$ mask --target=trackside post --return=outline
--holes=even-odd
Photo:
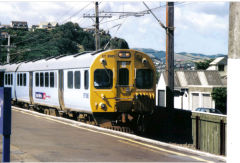
[[[11,88],[8,88],[0,87],[0,134],[4,135],[3,136],[2,162],[10,162],[10,144],[11,126]]]

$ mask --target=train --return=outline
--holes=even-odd
[[[90,52],[83,52],[71,55],[63,55],[41,59],[16,63],[5,64],[0,66],[0,86],[11,87],[12,103],[22,105],[29,109],[38,110],[48,114],[54,114],[56,115],[74,117],[81,121],[90,122],[99,125],[109,124],[110,125],[120,125],[122,126],[132,124],[140,125],[145,115],[153,113],[155,104],[156,74],[156,69],[152,60],[147,54],[133,49],[116,49],[112,50],[102,50]]]

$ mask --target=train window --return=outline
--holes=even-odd
[[[5,85],[7,85],[7,81],[9,81],[7,79],[8,75],[6,73],[5,75]]]
[[[9,86],[11,81],[10,80],[10,74],[8,74],[8,84]]]
[[[123,68],[119,69],[119,85],[129,85],[129,70],[126,68]]]
[[[13,74],[11,74],[11,83],[9,84],[13,85]]]
[[[23,75],[24,74],[20,73],[20,86],[24,85],[23,84]]]
[[[43,87],[44,85],[44,73],[42,71],[40,74],[40,87]]]
[[[45,72],[45,87],[48,87],[49,85],[49,73],[47,72]]]
[[[80,75],[80,71],[75,71],[74,74],[74,80],[75,82],[74,83],[75,89],[80,89],[80,82],[81,78]]]
[[[50,72],[50,87],[54,87],[54,72]]]
[[[35,86],[38,87],[39,87],[39,73],[35,73]]]
[[[20,83],[20,74],[17,74],[17,84],[19,87]]]
[[[68,71],[68,75],[67,73],[68,79],[68,88],[72,89],[73,87],[73,72],[72,71]]]
[[[113,80],[113,72],[109,69],[97,69],[96,71],[95,69],[94,76],[94,87],[98,89],[108,89],[112,88]]]
[[[153,74],[152,70],[148,69],[138,69],[136,73],[136,87],[139,89],[148,89],[152,88],[153,84]]]
[[[84,73],[84,88],[87,89],[89,88],[89,74],[88,70],[85,70]]]
[[[23,85],[26,86],[26,73],[24,73],[23,76]]]

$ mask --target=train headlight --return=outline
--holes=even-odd
[[[106,60],[103,58],[101,58],[100,61],[103,65],[106,65]]]
[[[119,52],[118,56],[121,58],[130,58],[131,56],[130,52]]]
[[[145,58],[143,58],[142,61],[143,64],[146,64],[147,63],[147,59]]]
[[[105,110],[106,109],[106,105],[103,103],[98,104],[100,105],[101,109]]]

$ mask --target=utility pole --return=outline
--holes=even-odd
[[[9,63],[10,63],[10,48],[17,47],[15,45],[11,45],[10,43],[11,35],[9,33],[5,33],[7,34],[4,34],[5,38],[9,39],[8,40],[8,44],[6,45],[0,45],[0,47],[6,47],[7,49],[7,58],[6,62]]]
[[[95,2],[95,45],[96,51],[100,49],[100,43],[99,28],[99,6],[98,2]]]
[[[232,163],[237,162],[238,159],[239,161],[239,154],[238,150],[240,145],[240,132],[238,131],[240,122],[239,114],[240,116],[240,111],[238,108],[240,104],[239,96],[240,87],[239,83],[240,83],[239,73],[240,67],[240,16],[240,3],[238,2],[231,2],[230,4],[229,17],[229,25],[228,58],[227,91],[227,142],[227,161],[228,163]]]
[[[166,107],[169,108],[174,108],[174,2],[167,2],[166,9],[166,70],[167,78],[166,95]]]
[[[8,39],[7,52],[7,63],[10,63],[10,34],[8,34]]]

